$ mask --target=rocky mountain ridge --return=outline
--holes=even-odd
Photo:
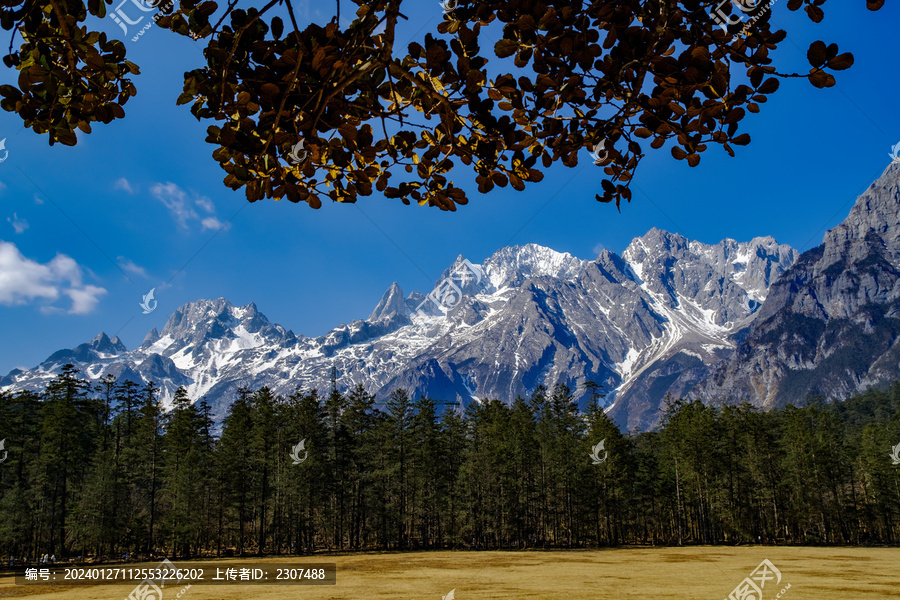
[[[327,389],[333,366],[342,390],[361,384],[382,399],[398,387],[463,404],[488,396],[511,400],[542,385],[566,382],[581,400],[587,398],[581,386],[588,380],[603,384],[614,416],[629,427],[645,427],[655,422],[663,383],[726,357],[758,311],[772,281],[793,264],[798,252],[767,237],[739,243],[729,239],[711,246],[655,228],[632,242],[621,256],[605,250],[592,262],[534,244],[502,248],[478,266],[460,256],[444,273],[430,294],[415,292],[405,296],[398,283],[391,284],[368,318],[339,326],[319,338],[304,337],[269,321],[253,303],[238,308],[223,298],[186,303],[171,315],[162,331],[150,330],[141,346],[131,351],[104,334],[74,349],[58,351],[32,370],[12,372],[0,380],[0,387],[8,389],[40,388],[69,361],[92,380],[111,372],[121,379],[152,380],[161,387],[164,404],[170,401],[178,385],[186,386],[192,398],[208,400],[221,417],[239,386],[267,386],[284,395],[297,387]]]
[[[825,234],[822,244],[802,254],[795,264],[774,283],[747,336],[728,359],[713,367],[697,385],[688,387],[691,395],[712,402],[730,402],[745,400],[764,407],[798,403],[810,396],[844,398],[872,386],[882,385],[900,378],[900,163],[895,162],[858,198],[845,221]]]

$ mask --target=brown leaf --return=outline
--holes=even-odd
[[[505,58],[511,56],[518,50],[519,45],[517,41],[505,39],[502,39],[496,43],[494,49],[498,58]]]
[[[816,67],[824,65],[827,61],[827,47],[824,42],[817,40],[811,44],[807,52],[807,57],[811,66]]]
[[[827,67],[836,70],[845,70],[851,67],[854,63],[854,58],[852,54],[848,52],[839,55],[827,62]]]
[[[811,70],[809,77],[810,82],[817,88],[825,88],[834,86],[836,82],[833,76],[821,70]]]
[[[824,12],[819,6],[811,5],[806,5],[805,9],[809,17],[812,21],[816,23],[820,23],[824,18]]]

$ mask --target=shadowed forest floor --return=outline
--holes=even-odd
[[[271,558],[240,561],[250,567],[259,562],[292,564],[337,563],[337,584],[332,586],[194,585],[182,593],[183,586],[167,586],[162,600],[196,600],[315,600],[428,599],[439,600],[455,588],[455,600],[486,599],[608,600],[631,599],[719,600],[725,597],[766,558],[783,574],[779,586],[771,580],[764,590],[763,600],[771,600],[790,583],[780,600],[847,600],[896,598],[900,584],[900,548],[728,547],[692,547],[688,548],[632,548],[609,550],[570,551],[482,552],[460,551],[350,554],[291,559]],[[77,586],[15,586],[11,577],[0,578],[0,598],[88,600],[124,600],[135,586],[131,585]],[[190,563],[175,561],[177,566],[189,567]]]

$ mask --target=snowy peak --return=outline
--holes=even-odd
[[[452,280],[454,284],[459,287],[463,294],[468,294],[472,295],[487,291],[490,287],[489,281],[485,276],[485,269],[483,264],[481,265],[473,263],[460,254],[449,267],[442,273],[441,277],[435,284],[436,289],[448,280]]]
[[[679,233],[671,233],[654,227],[642,236],[636,238],[631,242],[621,256],[629,262],[641,263],[653,257],[672,256],[683,253],[689,241]]]
[[[105,332],[101,332],[91,341],[89,345],[91,349],[99,353],[100,353],[113,355],[128,351],[116,335],[110,339]]]
[[[519,289],[529,278],[548,277],[568,281],[575,281],[589,262],[536,244],[505,247],[497,251],[480,265],[472,262],[460,255],[444,271],[432,290],[424,292],[413,291],[404,302],[411,312],[417,312],[434,317],[443,317],[449,307],[441,308],[436,304],[449,298],[451,307],[456,307],[461,296],[471,298],[480,295],[504,294]],[[461,313],[453,312],[460,315],[464,313],[468,315],[464,320],[470,321],[473,317],[470,310],[460,307]],[[430,303],[425,294],[435,291]],[[391,293],[390,289],[382,299],[382,304]],[[379,312],[380,304],[369,320]],[[468,307],[474,306],[469,302]]]
[[[278,325],[272,325],[253,303],[237,308],[224,298],[213,300],[201,300],[185,304],[177,309],[169,318],[161,333],[151,330],[141,347],[150,351],[162,353],[168,356],[189,347],[194,354],[200,352],[216,352],[228,347],[233,350],[257,347],[265,344],[280,345],[295,339],[293,333]]]
[[[729,278],[746,291],[751,300],[762,304],[772,283],[786,271],[799,258],[799,252],[788,245],[780,244],[770,236],[753,238],[750,242],[741,243],[728,239],[716,246],[716,261],[724,266],[723,275]]]
[[[91,363],[117,357],[127,351],[124,345],[115,337],[111,339],[102,332],[90,342],[81,344],[72,349],[63,349],[55,352],[42,363],[41,367],[48,369],[56,369],[68,363]]]
[[[395,314],[408,316],[411,312],[404,297],[402,289],[397,282],[394,282],[382,297],[379,303],[370,315],[367,321],[377,321],[388,318]]]
[[[242,323],[243,327],[249,332],[254,334],[271,325],[266,317],[257,310],[255,303],[251,302],[247,306],[234,309],[231,314]]]
[[[203,300],[187,303],[175,310],[168,320],[161,333],[162,337],[169,337],[178,340],[191,336],[197,327],[213,328],[218,325],[223,327],[231,324],[237,320],[232,313],[235,308],[229,301],[223,298],[215,300]]]
[[[150,346],[159,340],[161,336],[159,332],[155,326],[145,337],[140,347],[142,349]]]
[[[622,255],[649,294],[673,310],[686,304],[694,306],[704,313],[711,324],[730,328],[743,325],[765,299],[771,283],[794,263],[799,253],[789,246],[777,243],[772,237],[758,237],[743,243],[730,239],[711,245],[689,240],[683,236],[654,228],[644,236],[635,239]]]
[[[519,287],[529,278],[546,276],[569,281],[573,281],[582,273],[589,262],[575,257],[568,253],[563,253],[535,244],[527,244],[523,246],[513,246],[500,249],[484,262],[482,266],[490,284],[490,291]]]

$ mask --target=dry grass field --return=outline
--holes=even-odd
[[[693,547],[689,548],[653,548],[577,551],[368,553],[297,559],[265,559],[266,563],[337,563],[337,584],[332,586],[223,586],[195,585],[183,592],[177,600],[388,600],[439,600],[455,588],[455,600],[479,599],[552,600],[616,600],[635,599],[722,600],[766,558],[782,572],[781,585],[767,584],[762,600],[773,600],[786,585],[791,585],[779,600],[886,600],[900,598],[900,549],[777,547]],[[125,600],[134,585],[80,586],[76,587],[16,586],[9,577],[0,579],[0,598],[91,600]],[[184,588],[168,586],[162,600],[174,600]],[[247,567],[262,560],[247,559]]]

